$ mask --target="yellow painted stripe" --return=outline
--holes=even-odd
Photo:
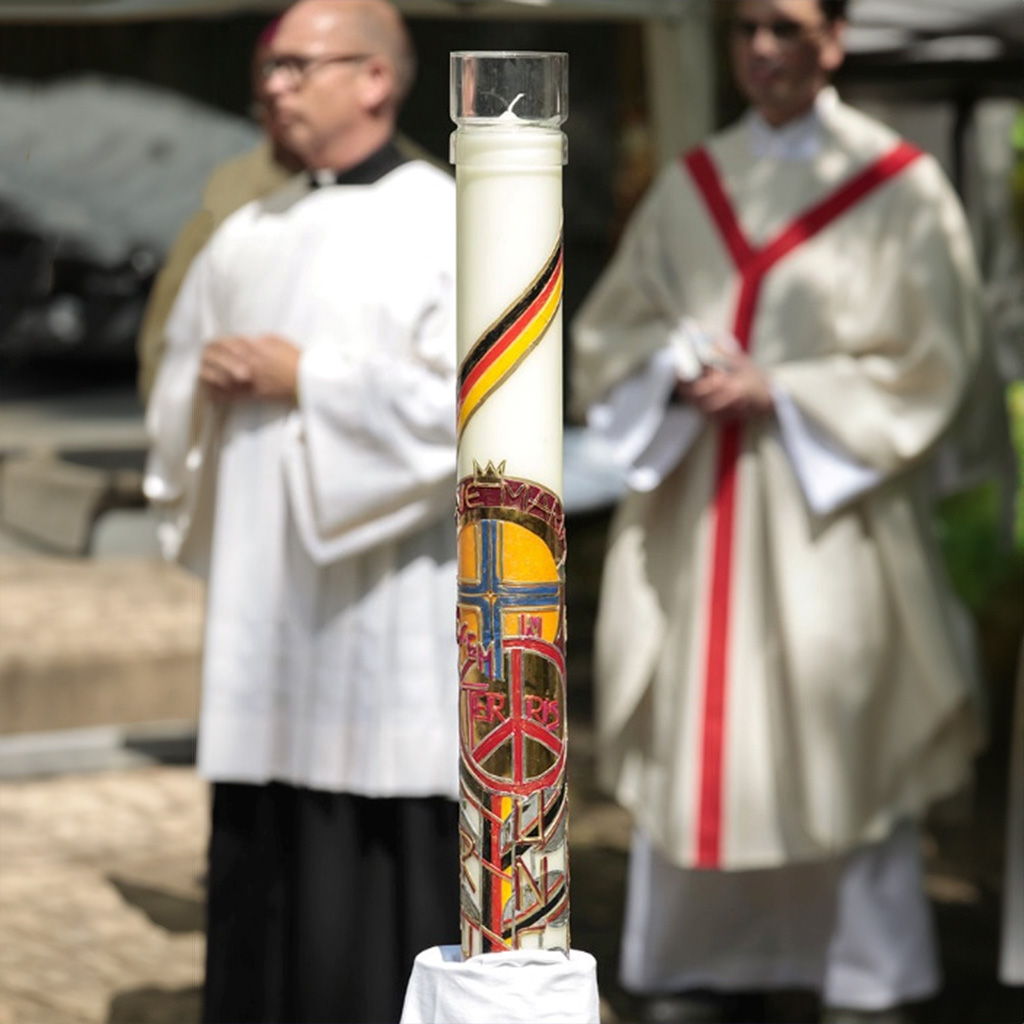
[[[538,341],[552,320],[561,300],[563,288],[563,275],[559,274],[548,300],[534,318],[524,328],[519,336],[493,364],[468,393],[460,410],[458,429],[461,433],[469,419],[485,400],[512,372]]]

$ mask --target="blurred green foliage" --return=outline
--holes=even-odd
[[[1006,540],[1002,499],[998,485],[992,484],[957,496],[944,503],[939,512],[939,535],[948,570],[958,592],[972,610],[980,610],[993,593],[1009,582],[1008,592],[1016,594],[1015,600],[1024,600],[1024,380],[1016,380],[1008,385],[1006,397],[1013,442],[1017,454],[1018,472],[1012,544]],[[1024,103],[1019,108],[1011,133],[1010,142],[1015,153],[1009,183],[1013,221],[1020,238],[1024,241]]]
[[[940,544],[953,585],[966,604],[975,611],[982,608],[994,590],[1010,578],[1019,578],[1024,588],[1024,381],[1016,381],[1007,389],[1007,400],[1014,443],[1018,458],[1018,480],[1012,543],[1006,536],[1003,498],[998,483],[992,482],[945,500],[939,511],[938,524]]]
[[[1024,380],[1018,380],[1009,386],[1007,399],[1014,445],[1018,458],[1018,489],[1016,501],[1015,546],[1017,553],[1024,553]]]

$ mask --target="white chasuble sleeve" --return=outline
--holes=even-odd
[[[410,534],[448,515],[453,508],[455,480],[455,409],[456,381],[453,290],[447,276],[414,328],[410,355],[404,358],[385,351],[356,354],[330,344],[314,345],[305,351],[300,362],[300,407],[288,444],[287,467],[290,491],[300,533],[312,559],[324,564]]]
[[[215,310],[209,249],[204,249],[193,262],[167,320],[165,349],[146,411],[146,430],[149,448],[142,490],[158,514],[157,534],[163,555],[205,576],[208,570],[212,507],[214,495],[216,436],[220,420],[213,405],[203,396],[197,379],[204,346],[220,333]]]
[[[700,323],[685,314],[683,272],[668,232],[676,220],[668,215],[672,188],[678,189],[678,171],[671,167],[656,183],[631,220],[613,260],[587,298],[573,324],[572,401],[574,411],[603,440],[616,464],[626,472],[626,481],[634,491],[654,490],[685,456],[707,423],[694,408],[671,401],[678,380],[695,378],[720,355],[738,346],[732,335]]]
[[[571,405],[574,416],[583,422],[589,409],[607,397],[613,387],[640,371],[655,354],[671,346],[671,337],[686,316],[681,304],[680,270],[671,254],[671,244],[665,233],[670,229],[669,219],[664,214],[669,177],[663,174],[646,196],[631,220],[613,259],[587,297],[572,324]]]
[[[672,396],[678,381],[694,358],[692,350],[674,345],[655,353],[641,369],[614,387],[588,411],[587,424],[601,439],[612,461],[624,472],[627,485],[634,490],[644,492],[654,490],[681,461],[705,425],[704,417],[693,407],[672,402]],[[676,335],[682,340],[684,332],[680,331]]]
[[[871,266],[863,268],[865,286],[836,311],[837,348],[830,354],[772,366],[772,382],[790,397],[799,411],[856,465],[880,472],[880,480],[899,472],[929,454],[953,420],[968,387],[981,349],[981,295],[970,239],[957,202],[936,164],[924,156],[891,187],[898,190],[890,207],[886,233],[873,248]]]
[[[859,462],[839,446],[836,441],[803,414],[797,405],[784,389],[776,385],[772,390],[776,416],[783,445],[808,506],[816,516],[828,515],[876,487],[886,477],[882,471]]]

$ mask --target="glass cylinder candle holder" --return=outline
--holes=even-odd
[[[451,115],[457,126],[450,145],[457,185],[458,484],[459,588],[457,609],[460,679],[462,949],[464,957],[515,949],[569,950],[564,594],[565,532],[562,502],[562,167],[566,157],[567,59],[566,53],[464,52],[451,55]]]

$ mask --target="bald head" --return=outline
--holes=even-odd
[[[368,46],[374,51],[385,55],[391,61],[395,71],[399,103],[405,98],[412,86],[416,71],[414,48],[404,20],[395,7],[383,0],[328,0],[352,8],[352,14]]]
[[[397,9],[387,0],[299,0],[282,15],[282,21],[294,18],[311,21],[324,39],[335,39],[340,36],[357,43],[361,51],[387,60],[394,74],[395,86],[394,104],[397,108],[406,97],[415,79],[416,65],[414,48],[405,21]]]
[[[340,170],[361,160],[385,143],[394,132],[398,110],[412,83],[415,69],[413,48],[404,21],[395,7],[386,0],[300,0],[285,11],[270,42],[264,91],[282,128],[288,144],[310,167],[329,167]]]

